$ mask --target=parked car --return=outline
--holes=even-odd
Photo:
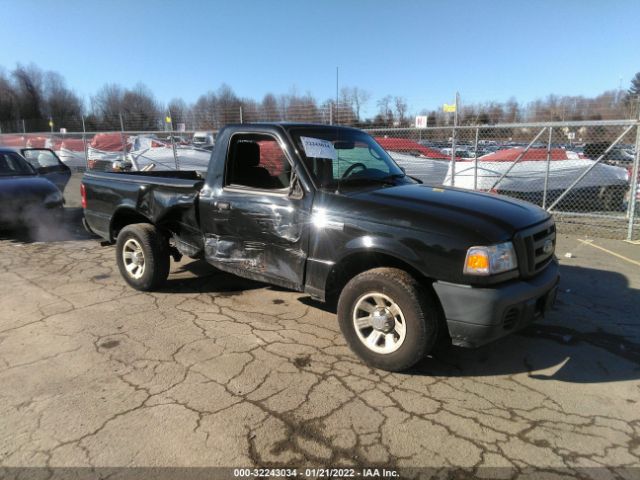
[[[375,139],[389,154],[408,175],[418,179],[427,185],[442,185],[445,179],[449,166],[448,162],[450,159],[438,149],[429,147],[409,139],[399,138],[394,138],[376,137]]]
[[[441,342],[452,341],[457,345],[478,346],[524,327],[549,309],[555,298],[559,276],[555,255],[555,224],[549,213],[531,204],[501,196],[419,184],[404,174],[390,156],[366,132],[346,127],[297,124],[248,124],[227,126],[219,134],[206,175],[193,171],[112,173],[87,171],[81,187],[86,228],[115,245],[116,261],[125,282],[138,290],[156,290],[167,280],[171,257],[203,258],[221,271],[307,293],[319,301],[337,302],[338,323],[351,349],[371,366],[392,371],[408,369]]]
[[[197,147],[204,147],[213,146],[215,142],[215,138],[213,132],[201,131],[197,131],[199,132],[194,132],[192,139],[192,144]]]
[[[211,151],[195,147],[184,141],[171,143],[171,139],[161,139],[149,134],[132,135],[116,133],[103,133],[95,135],[89,145],[88,152],[88,168],[97,171],[104,171],[123,170],[127,171],[148,170],[197,170],[206,171],[211,155]]]
[[[85,141],[81,138],[66,138],[55,139],[52,148],[63,163],[75,171],[83,170],[87,167],[86,148]]]
[[[71,168],[63,162],[52,149],[44,148],[22,148],[17,150],[37,172],[41,176],[46,178],[59,188],[60,192],[64,192],[66,186],[71,176]]]
[[[96,133],[89,143],[87,150],[87,168],[91,170],[102,171],[109,171],[113,170],[114,162],[130,162],[128,154],[131,149],[131,142],[128,135],[119,133]]]
[[[28,162],[15,148],[0,147],[0,226],[4,228],[26,225],[27,226],[44,221],[54,221],[62,212],[64,201],[61,189],[51,181],[59,178],[56,172],[52,171],[57,167],[47,165],[43,160],[43,165],[36,168],[31,165],[40,165],[40,153],[34,160],[35,149],[26,149],[32,163]]]
[[[548,205],[563,193],[586,170],[593,167],[589,172],[569,193],[562,201],[561,208],[588,210],[620,211],[624,209],[625,196],[629,187],[629,175],[626,169],[602,163],[595,164],[595,160],[584,158],[574,152],[554,147],[550,151],[550,161],[547,166],[547,148],[532,148],[525,152],[523,146],[499,151],[480,157],[477,164],[473,161],[455,161],[455,177],[449,167],[444,184],[467,189],[474,189],[474,183],[478,190],[492,190],[499,193],[541,204],[546,181]],[[519,158],[518,164],[513,164]]]

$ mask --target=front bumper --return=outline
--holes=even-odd
[[[439,298],[444,311],[450,335],[454,345],[469,347],[477,347],[497,339],[525,327],[541,316],[552,307],[556,297],[559,279],[558,262],[554,259],[543,272],[528,280],[518,280],[488,288],[439,282],[435,282],[433,286]]]

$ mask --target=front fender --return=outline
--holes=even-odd
[[[371,235],[361,235],[346,242],[338,251],[334,251],[331,260],[314,257],[308,257],[305,285],[305,291],[317,299],[325,300],[328,286],[334,276],[351,269],[352,261],[358,262],[358,257],[371,255],[377,257],[371,261],[371,268],[381,265],[394,265],[412,271],[416,271],[426,277],[431,277],[430,272],[425,269],[418,253],[409,246],[394,238]]]
[[[377,253],[389,256],[410,264],[417,268],[420,258],[416,252],[398,240],[393,238],[371,235],[366,235],[354,238],[347,242],[337,258],[335,263],[339,263],[348,257],[354,254],[367,253]]]

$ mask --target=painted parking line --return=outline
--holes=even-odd
[[[590,240],[584,241],[586,240],[578,239],[581,243],[585,244],[603,251],[628,262],[636,265],[640,266],[640,262],[634,260],[624,256],[617,253],[595,244]]]

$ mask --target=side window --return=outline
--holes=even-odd
[[[0,153],[0,176],[25,175],[34,174],[35,172],[30,168],[28,164],[17,155],[10,153]]]
[[[34,168],[38,168],[55,167],[59,166],[59,162],[57,157],[51,151],[47,150],[40,150],[34,149],[32,150],[24,150],[23,152],[25,157]]]
[[[289,188],[291,172],[291,166],[275,138],[267,135],[251,134],[233,135],[230,146],[227,161],[227,171],[225,185],[235,185],[267,190],[277,190]]]

